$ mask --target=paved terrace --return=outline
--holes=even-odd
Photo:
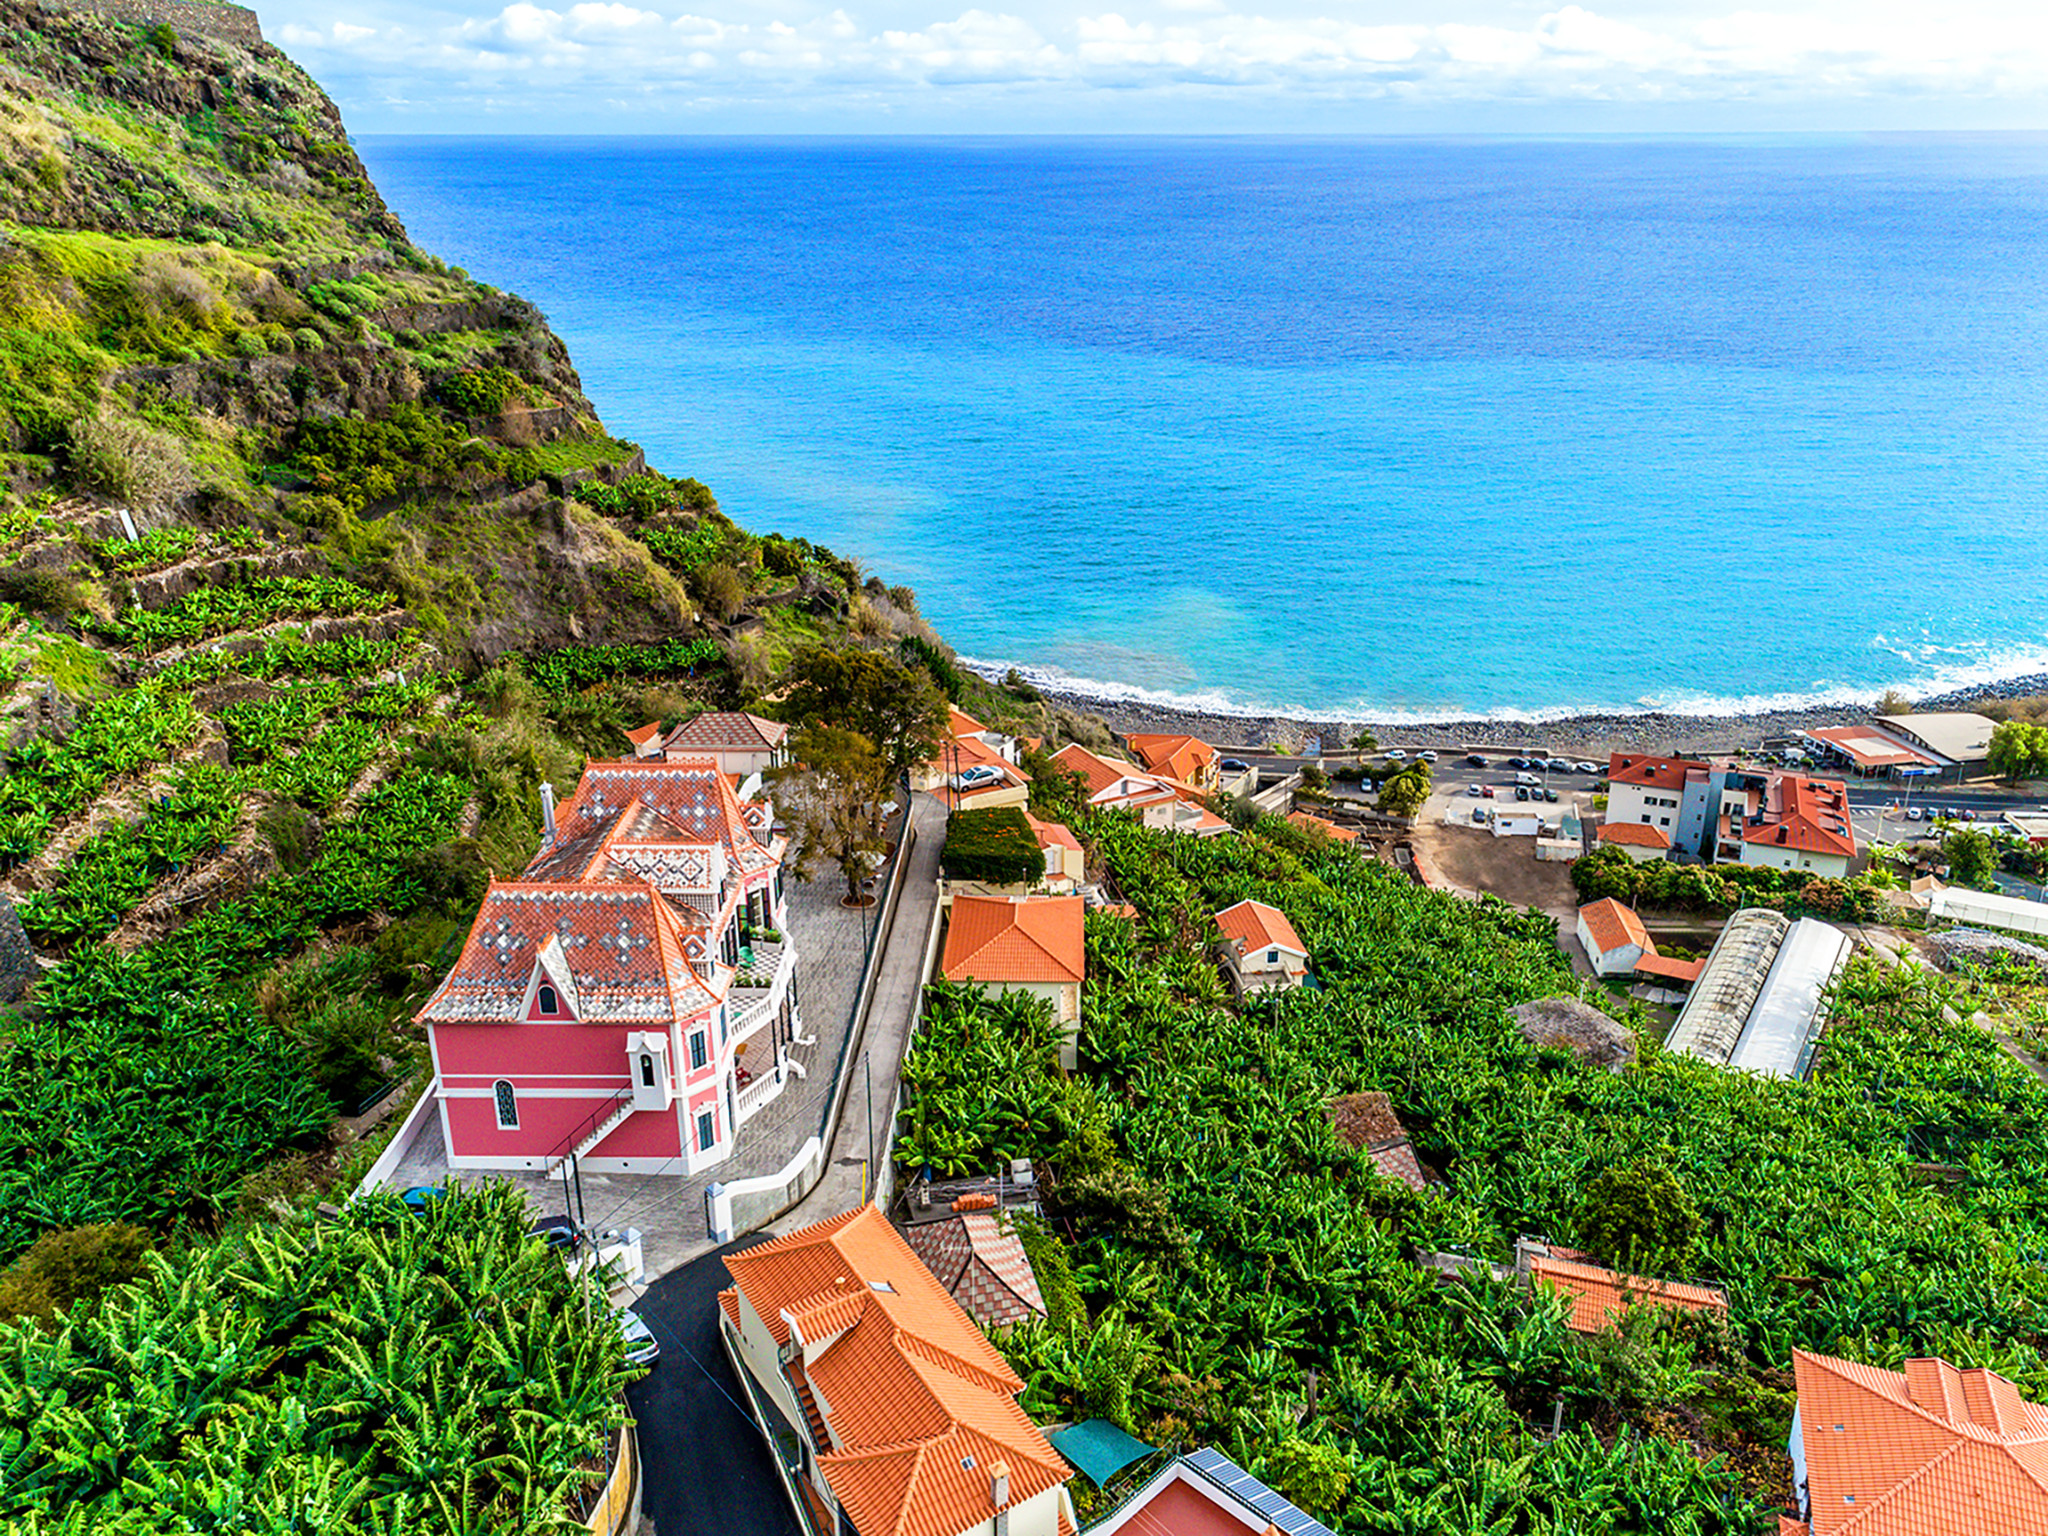
[[[642,1232],[643,1258],[650,1279],[713,1250],[706,1221],[705,1192],[710,1184],[775,1173],[788,1165],[809,1137],[819,1134],[847,1036],[865,961],[865,931],[879,918],[879,904],[864,914],[839,905],[842,885],[835,871],[820,871],[816,881],[786,883],[787,924],[799,951],[796,981],[804,1029],[817,1043],[790,1051],[808,1075],[792,1078],[778,1095],[741,1126],[735,1156],[698,1174],[581,1174],[582,1209],[590,1228],[598,1232],[633,1227]],[[903,1047],[919,1000],[921,965],[934,904],[946,813],[936,798],[919,794],[912,805],[918,836],[907,866],[892,875],[906,881],[877,983],[868,1026],[877,1116],[894,1097]],[[389,1182],[396,1189],[443,1183],[450,1178],[504,1178],[522,1187],[537,1215],[570,1210],[563,1182],[533,1172],[449,1171],[438,1116],[430,1116]],[[853,1080],[843,1112],[844,1135],[832,1145],[833,1165],[792,1224],[801,1225],[859,1204],[859,1169],[835,1166],[843,1155],[857,1163],[866,1125],[859,1051],[845,1064]],[[832,1205],[850,1182],[853,1194]]]

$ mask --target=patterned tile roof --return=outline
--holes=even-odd
[[[970,1211],[947,1220],[917,1224],[904,1233],[909,1245],[960,1305],[983,1326],[1003,1326],[1033,1314],[1044,1316],[1046,1307],[1026,1251],[1016,1234],[988,1212]]]
[[[543,845],[546,856],[564,842],[579,839],[596,824],[635,803],[663,819],[665,838],[679,832],[683,840],[698,844],[722,843],[735,872],[754,873],[775,867],[782,855],[780,840],[772,840],[765,808],[755,808],[752,815],[711,758],[678,761],[636,760],[590,762],[573,795],[557,812],[557,836]]]
[[[940,969],[946,979],[993,983],[1061,983],[1083,981],[1085,966],[1084,903],[1080,895],[1018,898],[960,895],[952,901]]]
[[[1612,1320],[1631,1305],[1669,1307],[1677,1310],[1727,1312],[1726,1296],[1718,1289],[1627,1274],[1586,1263],[1537,1254],[1529,1260],[1532,1283],[1549,1283],[1573,1299],[1573,1311],[1567,1326],[1580,1333],[1598,1333],[1612,1327]]]
[[[685,922],[647,882],[622,879],[597,885],[532,881],[492,882],[457,963],[417,1016],[422,1021],[510,1022],[520,1018],[535,962],[546,953],[552,971],[556,956],[568,968],[578,1019],[654,1023],[693,1018],[716,1006],[718,999],[689,965]]]
[[[789,726],[747,712],[714,711],[698,715],[677,726],[663,741],[663,750],[673,752],[722,749],[764,751],[779,747],[788,736]]]
[[[1939,1359],[1914,1359],[1898,1372],[1794,1350],[1794,1366],[1809,1495],[1808,1518],[1813,1536],[1921,1536],[1937,1532],[1969,1532],[1973,1536],[2037,1536],[2048,1529],[2048,1408],[2024,1400],[2010,1381],[1985,1369],[1960,1370]]]
[[[804,1367],[836,1448],[819,1456],[821,1472],[861,1536],[952,1536],[993,1519],[990,1470],[1000,1462],[1009,1469],[1010,1508],[1065,1481],[1068,1469],[1014,1400],[1023,1384],[875,1206],[870,1205],[723,1259],[736,1284],[783,1345],[789,1336],[780,1314],[795,1301],[818,1309],[823,1291],[842,1292],[858,1310],[857,1320]]]
[[[1285,914],[1272,906],[1246,899],[1217,913],[1213,919],[1226,938],[1236,943],[1242,951],[1276,947],[1305,957],[1308,951]]]

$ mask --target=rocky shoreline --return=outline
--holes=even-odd
[[[1782,740],[1793,732],[1868,720],[1875,703],[1723,715],[1583,713],[1534,722],[1470,719],[1417,724],[1270,715],[1240,716],[1041,689],[1047,699],[1066,710],[1098,716],[1118,733],[1153,732],[1191,734],[1223,748],[1264,749],[1275,743],[1296,751],[1306,737],[1316,736],[1333,755],[1362,728],[1372,732],[1382,746],[1437,749],[1477,747],[1510,751],[1597,757],[1616,751],[1642,751],[1681,755],[1705,755]],[[2048,675],[2032,675],[1913,701],[1919,711],[1968,710],[1992,701],[2048,694]]]

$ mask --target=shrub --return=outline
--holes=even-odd
[[[293,343],[298,351],[304,353],[312,353],[321,350],[325,344],[324,338],[318,330],[311,327],[300,327],[291,333]]]
[[[1689,1261],[1702,1220],[1696,1204],[1667,1163],[1647,1158],[1606,1170],[1588,1187],[1581,1206],[1579,1228],[1580,1242],[1601,1262],[1632,1273],[1680,1273]]]
[[[1013,806],[987,810],[959,811],[950,818],[941,858],[942,869],[949,878],[999,885],[1034,883],[1045,873],[1045,857],[1021,810]]]
[[[78,1302],[93,1302],[109,1286],[126,1282],[139,1274],[152,1243],[146,1230],[123,1222],[82,1226],[46,1234],[0,1275],[0,1320],[26,1316],[47,1320]]]
[[[1351,1488],[1352,1476],[1345,1453],[1337,1447],[1291,1438],[1282,1441],[1265,1457],[1265,1473],[1270,1485],[1306,1513],[1326,1518],[1335,1517],[1342,1508]]]
[[[953,660],[944,650],[918,635],[904,637],[900,649],[906,661],[923,667],[951,702],[960,703],[966,688],[966,679]],[[911,607],[904,611],[914,611],[914,597]],[[896,607],[905,608],[899,602]]]
[[[174,60],[177,40],[177,33],[169,23],[157,23],[148,29],[145,36],[150,46],[166,62]]]
[[[522,390],[518,380],[508,369],[495,365],[488,367],[460,372],[439,381],[434,388],[435,396],[451,409],[465,416],[474,417],[496,414]]]
[[[1038,1218],[1027,1212],[1015,1212],[1006,1217],[1030,1263],[1046,1306],[1048,1325],[1063,1330],[1072,1325],[1086,1326],[1088,1315],[1065,1246]]]
[[[80,418],[72,427],[68,458],[73,476],[80,482],[123,501],[138,505],[157,506],[176,501],[193,490],[194,480],[185,448],[177,438],[130,419],[102,413]]]
[[[719,563],[705,567],[696,574],[697,593],[706,608],[723,621],[728,621],[740,611],[746,600],[746,585],[738,571],[730,565]]]

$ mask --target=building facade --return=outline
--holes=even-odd
[[[591,1172],[692,1172],[731,1156],[740,1127],[790,1080],[791,1052],[802,1043],[794,942],[785,925],[782,882],[784,846],[765,803],[741,801],[715,760],[594,762],[559,812],[544,789],[542,848],[518,880],[492,883],[455,967],[416,1017],[427,1029],[449,1167],[551,1170],[572,1153]]]

